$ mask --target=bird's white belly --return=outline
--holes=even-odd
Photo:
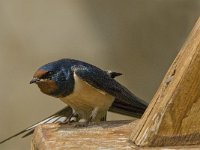
[[[84,81],[81,79],[74,73],[75,85],[73,93],[63,98],[60,98],[63,102],[67,104],[74,109],[76,113],[78,113],[81,117],[82,118],[88,120],[91,115],[92,111],[96,108],[97,112],[95,120],[100,120],[112,104],[114,100],[114,97],[109,94],[105,92],[95,88],[90,85],[85,81]]]

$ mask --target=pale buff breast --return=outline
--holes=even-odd
[[[93,87],[86,82],[81,79],[74,73],[75,85],[74,92],[68,96],[61,98],[62,101],[72,107],[76,112],[80,114],[83,118],[88,119],[88,118],[93,110],[96,109],[98,110],[97,114],[97,118],[101,119],[100,118],[102,117],[101,114],[103,115],[109,108],[112,104],[114,100],[114,97],[107,93],[97,89]]]

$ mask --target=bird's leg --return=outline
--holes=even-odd
[[[88,125],[88,121],[84,119],[80,119],[80,121],[75,123],[74,126],[75,127],[79,128],[80,127],[87,127]]]
[[[94,121],[96,117],[99,110],[99,108],[97,107],[95,108],[94,108],[91,114],[89,119],[87,121],[88,123],[92,121],[93,119]]]
[[[97,115],[99,109],[97,107],[92,110],[94,111],[92,111],[90,116],[89,119],[85,120],[84,118],[83,122],[79,122],[75,124],[75,127],[87,127],[91,121],[94,121]]]
[[[73,110],[73,113],[70,115],[66,121],[62,122],[62,124],[68,124],[73,122],[77,122],[78,121],[78,117],[79,117],[77,113]]]
[[[76,113],[75,112],[69,120],[69,123],[76,122],[78,122],[79,118],[79,115]]]

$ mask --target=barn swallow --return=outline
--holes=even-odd
[[[106,114],[106,113],[114,101],[116,99],[127,104],[132,105],[137,108],[144,110],[147,106],[145,102],[139,99],[126,88],[120,84],[114,79],[106,72],[95,66],[78,60],[68,59],[63,59],[46,64],[39,68],[35,73],[32,80],[31,79],[30,84],[35,83],[37,84],[41,91],[45,94],[58,98],[65,103],[70,106],[73,110],[73,114],[77,114],[83,121],[87,125],[91,121],[100,121]],[[134,115],[139,115],[136,111]]]
[[[45,123],[62,122],[70,122],[74,116],[75,121],[83,121],[85,126],[87,126],[89,122],[93,121],[95,122],[103,120],[105,118],[107,111],[118,113],[138,118],[141,117],[148,105],[145,101],[137,97],[125,87],[119,83],[114,79],[117,75],[118,76],[122,74],[120,73],[109,71],[105,71],[95,66],[82,61],[71,59],[62,59],[57,61],[51,62],[40,67],[34,74],[30,84],[34,83],[38,85],[39,89],[45,94],[58,98],[62,101],[68,105],[58,112],[36,124],[35,124],[8,138],[0,142],[0,144],[12,138],[25,132],[29,132],[22,137],[25,137],[33,133],[34,129],[37,125]]]

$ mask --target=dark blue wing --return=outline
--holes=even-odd
[[[147,106],[147,103],[137,97],[126,88],[119,83],[108,75],[107,72],[104,71],[94,66],[86,65],[76,65],[72,67],[72,72],[73,70],[76,74],[78,76],[83,80],[85,81],[94,87],[106,92],[113,96],[117,99],[123,103],[127,104],[139,110],[145,110]]]

